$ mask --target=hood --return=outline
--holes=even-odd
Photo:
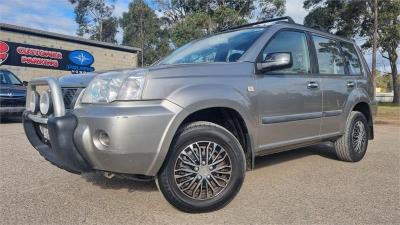
[[[106,75],[110,76],[123,74],[130,75],[136,75],[141,76],[147,73],[147,69],[138,68],[136,69],[127,69],[115,70],[103,72],[94,73],[78,74],[73,74],[65,75],[59,78],[59,82],[62,88],[63,87],[87,87],[89,84],[96,76],[101,75]]]
[[[86,87],[95,76],[99,74],[96,73],[89,73],[85,74],[71,74],[62,76],[58,79],[61,86],[62,87]]]

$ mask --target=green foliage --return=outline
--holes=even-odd
[[[143,0],[135,0],[129,4],[128,12],[125,12],[120,20],[120,24],[123,30],[123,39],[122,44],[142,48],[143,54],[143,65],[150,65],[165,55],[169,52],[169,43],[167,30],[161,28],[161,22],[152,9],[148,6],[147,6]],[[139,63],[142,63],[140,56]]]
[[[258,17],[259,20],[268,19],[278,16],[280,16],[284,15],[285,11],[285,8],[286,0],[260,0],[259,2],[259,6],[258,6],[261,10],[261,12],[259,16]]]
[[[208,15],[204,13],[200,12],[199,13],[195,13],[188,16],[183,20],[179,22],[172,28],[170,30],[171,39],[175,46],[179,47],[193,40],[193,39],[197,39],[207,34],[207,29],[210,25],[210,19]]]
[[[184,19],[188,16],[192,14],[201,13],[205,13],[209,16],[213,16],[214,13],[219,13],[216,11],[220,11],[220,8],[226,8],[236,12],[235,15],[242,19],[249,16],[254,9],[254,5],[252,0],[221,0],[209,1],[187,0],[158,0],[157,2],[160,8],[164,15],[163,20],[169,25],[173,25],[179,22]]]
[[[112,16],[112,13],[114,9],[114,5],[108,5],[105,0],[69,0],[70,3],[74,5],[75,19],[79,27],[77,33],[80,37],[86,34],[90,35],[90,39],[95,40],[116,43],[115,37],[117,32],[118,25],[116,17]]]
[[[176,48],[192,40],[221,31],[230,27],[240,25],[248,22],[248,20],[252,17],[256,7],[259,9],[258,19],[262,19],[271,18],[275,16],[281,16],[285,10],[285,0],[262,0],[258,1],[240,0],[210,1],[197,1],[193,2],[189,1],[159,1],[162,6],[162,9],[165,15],[163,19],[170,28],[170,34],[172,42]]]
[[[213,15],[209,15],[204,12],[199,12],[190,14],[184,19],[178,22],[170,29],[171,39],[175,46],[179,47],[195,39],[221,31],[229,27],[238,25],[246,23],[246,20],[240,17],[238,12],[230,8],[222,7],[214,11]]]
[[[382,89],[382,92],[391,92],[393,89],[393,85],[392,81],[391,74],[382,74],[384,75],[379,75],[375,78],[376,86],[377,87]]]

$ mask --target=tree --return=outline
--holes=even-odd
[[[114,9],[114,5],[107,5],[105,0],[69,0],[70,3],[74,5],[75,19],[79,26],[77,33],[80,37],[86,34],[89,34],[90,39],[95,40],[116,43],[115,37],[117,32],[118,25],[117,18],[112,15]]]
[[[334,1],[314,0],[304,0],[304,8],[311,10],[305,18],[304,24],[311,27],[319,27],[329,32],[346,37],[360,37],[366,39],[362,46],[363,49],[370,49],[373,45],[374,21],[373,15],[374,9],[373,0],[359,1],[338,0]],[[393,102],[400,103],[400,81],[397,68],[398,52],[400,41],[400,23],[399,19],[400,11],[400,0],[380,0],[378,3],[378,11],[377,48],[380,50],[382,57],[388,59],[390,63],[394,95]]]
[[[142,0],[135,0],[129,4],[128,12],[124,12],[122,17],[120,20],[120,24],[123,30],[123,37],[122,44],[132,46],[140,46],[142,49],[142,53],[139,61],[142,65],[150,65],[164,56],[169,52],[169,43],[167,30],[161,28],[162,23],[153,10]]]
[[[262,0],[264,1],[259,1],[259,7],[261,10],[261,12],[258,17],[259,20],[270,19],[276,16],[280,16],[284,15],[285,11],[286,7],[285,9],[286,0]]]
[[[176,23],[175,26],[170,29],[171,40],[175,47],[179,47],[193,40],[193,39],[197,39],[202,37],[208,33],[207,28],[211,26],[210,23],[210,19],[208,15],[202,12],[198,12],[200,13],[195,13],[188,15],[185,19],[181,21]]]
[[[393,91],[393,87],[392,83],[391,74],[385,74],[381,75],[379,71],[377,71],[377,76],[375,80],[377,89],[378,88],[381,88],[382,92],[389,92]]]
[[[255,17],[259,20],[272,18],[276,16],[280,16],[284,14],[286,0],[260,0],[256,1],[250,0],[219,0],[209,1],[187,0],[157,0],[160,10],[164,15],[163,19],[171,25],[183,20],[187,15],[200,12],[203,12],[211,16],[215,13],[229,9],[230,11],[234,11],[238,19],[244,19],[248,20]]]
[[[162,19],[170,30],[172,43],[177,47],[194,39],[200,38],[200,37],[224,30],[230,27],[240,25],[245,23],[255,16],[255,8],[262,9],[257,11],[259,15],[256,15],[258,19],[266,19],[282,15],[285,10],[285,0],[262,0],[258,1],[244,0],[228,0],[206,1],[178,0],[166,1],[159,0],[159,4],[164,16]]]

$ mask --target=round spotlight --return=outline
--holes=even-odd
[[[46,115],[50,114],[52,111],[52,103],[49,92],[45,91],[46,92],[42,92],[40,96],[39,106],[41,114]]]
[[[39,95],[36,91],[32,91],[31,93],[29,105],[29,110],[33,113],[37,113],[39,109]]]

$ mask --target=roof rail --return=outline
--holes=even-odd
[[[266,20],[256,22],[242,25],[231,27],[230,27],[225,30],[230,30],[242,28],[246,27],[250,27],[256,25],[266,23],[277,21],[286,20],[290,23],[294,24],[295,23],[293,19],[291,17],[287,16],[283,17],[279,17]]]

